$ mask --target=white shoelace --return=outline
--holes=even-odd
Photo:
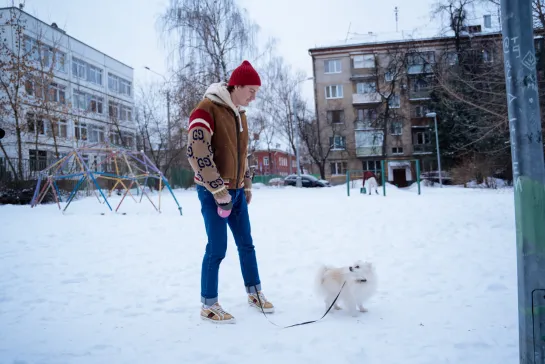
[[[208,308],[213,311],[216,311],[216,313],[219,313],[224,315],[228,313],[217,303],[215,303],[215,304],[209,307]]]

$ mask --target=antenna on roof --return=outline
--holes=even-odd
[[[347,42],[350,32],[351,24],[351,23],[350,21],[346,37],[345,42]]]
[[[396,6],[394,11],[395,15],[396,27],[396,32],[398,32],[398,7]]]

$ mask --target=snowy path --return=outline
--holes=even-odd
[[[281,330],[269,323],[260,313],[247,306],[234,241],[230,240],[227,256],[220,271],[220,301],[237,319],[237,325],[214,326],[199,319],[200,266],[206,237],[195,192],[187,191],[176,192],[185,214],[181,217],[168,195],[164,195],[162,216],[155,214],[149,204],[136,205],[130,199],[122,204],[128,215],[99,215],[106,208],[91,198],[73,203],[63,217],[54,205],[37,207],[0,206],[0,364],[179,363],[364,363],[369,364],[518,363],[515,245],[513,198],[511,190],[492,191],[424,188],[422,197],[413,191],[388,190],[388,197],[358,195],[355,189],[349,199],[341,186],[322,190],[262,189],[255,191],[251,210],[252,226],[265,294],[278,307],[271,319],[282,326],[321,317],[324,308],[311,289],[317,263],[345,265],[358,258],[373,260],[379,275],[379,292],[368,305],[369,311],[356,319],[338,311],[316,324]]]

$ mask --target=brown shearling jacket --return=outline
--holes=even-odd
[[[247,158],[249,138],[248,127],[245,111],[241,111],[232,103],[230,95],[224,83],[217,83],[211,85],[206,92],[204,98],[191,113],[189,122],[187,156],[190,164],[195,174],[195,183],[203,186],[218,198],[228,194],[228,189],[251,188],[251,179],[249,171]]]

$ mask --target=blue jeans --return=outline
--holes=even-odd
[[[247,293],[254,293],[261,288],[255,251],[252,237],[247,204],[243,188],[235,190],[229,190],[233,203],[232,211],[228,218],[222,218],[217,213],[217,206],[213,196],[205,187],[197,185],[198,197],[201,203],[201,210],[204,220],[208,240],[202,264],[201,279],[201,302],[206,305],[211,305],[218,301],[218,283],[219,267],[226,254],[227,248],[227,224],[229,226],[237,246],[241,270]]]

